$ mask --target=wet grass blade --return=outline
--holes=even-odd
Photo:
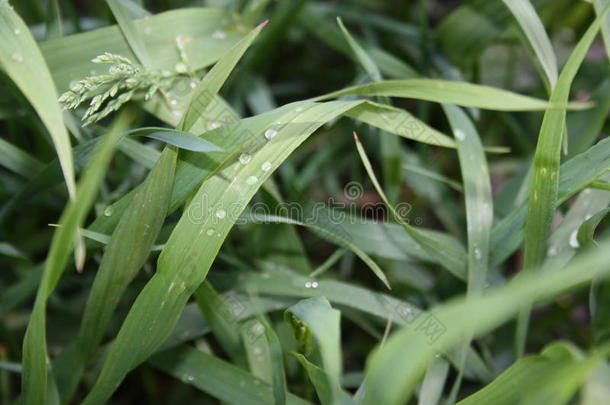
[[[74,169],[69,136],[64,124],[61,108],[57,100],[57,93],[56,88],[46,63],[28,27],[16,13],[7,1],[1,1],[0,6],[0,63],[8,75],[15,83],[30,102],[51,135],[62,169],[67,188],[71,198],[74,198],[75,190]]]
[[[547,110],[544,116],[540,132],[534,160],[534,172],[530,190],[530,195],[525,226],[524,243],[525,247],[524,270],[528,271],[541,265],[545,256],[552,218],[556,209],[559,189],[559,170],[561,154],[562,135],[565,129],[566,110],[562,108],[553,108]],[[609,5],[589,28],[577,45],[562,71],[557,84],[552,92],[550,102],[559,105],[567,103],[572,82],[610,7]],[[530,308],[526,303],[518,319],[516,338],[516,352],[520,356],[524,353],[529,319]]]
[[[77,230],[84,220],[95,197],[104,174],[120,135],[126,124],[124,117],[121,117],[101,143],[92,158],[83,175],[78,188],[76,198],[78,202],[71,201],[65,209],[59,222],[61,226],[55,231],[49,254],[46,261],[42,280],[39,287],[31,317],[26,331],[23,346],[22,400],[28,404],[44,404],[48,386],[46,332],[46,306],[47,300],[61,277],[73,247],[74,238]]]

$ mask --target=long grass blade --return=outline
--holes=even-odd
[[[0,62],[3,68],[27,98],[50,133],[59,159],[69,195],[74,199],[75,191],[74,169],[69,136],[64,124],[61,110],[57,98],[57,92],[51,75],[39,48],[28,27],[16,13],[7,1],[1,1],[0,6]]]
[[[525,250],[524,269],[528,271],[541,265],[546,253],[548,236],[550,235],[550,227],[557,203],[559,187],[559,170],[561,153],[562,135],[565,129],[566,110],[562,108],[554,108],[546,111],[540,131],[534,162],[534,172],[530,190],[524,238]],[[563,69],[550,98],[552,104],[562,104],[567,103],[572,82],[610,7],[610,4],[605,10],[593,23],[579,42]],[[525,352],[530,307],[525,303],[518,320],[516,340],[516,352],[520,356]]]
[[[126,125],[125,119],[120,119],[99,146],[81,179],[76,197],[77,202],[71,201],[64,211],[59,222],[61,226],[54,233],[52,244],[46,262],[42,280],[39,286],[33,311],[26,332],[23,345],[22,399],[26,404],[40,404],[45,403],[48,384],[48,366],[46,336],[46,308],[47,300],[61,277],[73,247],[73,242],[78,228],[82,223],[96,195],[97,191],[120,135]]]

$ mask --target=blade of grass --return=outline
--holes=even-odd
[[[504,3],[514,16],[528,40],[538,60],[543,69],[551,89],[555,87],[558,78],[557,61],[551,42],[547,34],[543,24],[531,2],[528,0],[503,0]]]
[[[349,250],[359,257],[384,284],[389,289],[391,289],[389,282],[382,269],[378,266],[376,262],[372,259],[356,245],[352,241],[351,236],[345,232],[341,225],[336,223],[323,215],[319,210],[318,215],[313,222],[309,221],[305,222],[296,219],[275,215],[266,215],[254,214],[241,216],[244,220],[255,223],[281,223],[301,226],[310,228],[330,239]]]
[[[146,43],[142,39],[141,35],[125,7],[122,0],[105,0],[111,10],[126,41],[135,55],[136,55],[139,62],[146,68],[151,68],[151,60],[146,47]]]
[[[534,172],[530,190],[530,197],[528,203],[527,217],[525,222],[524,241],[525,248],[523,269],[528,271],[541,265],[545,256],[552,218],[557,204],[559,185],[559,170],[561,154],[562,135],[565,128],[566,109],[562,108],[553,108],[546,111],[543,120],[534,159]],[[572,82],[610,7],[610,4],[605,10],[592,24],[579,42],[562,70],[557,85],[553,90],[550,99],[552,104],[560,105],[567,103]],[[525,350],[530,312],[530,306],[526,302],[518,318],[515,344],[515,349],[518,356],[522,356]]]
[[[457,148],[464,187],[464,193],[466,209],[468,250],[467,296],[471,298],[482,294],[487,279],[491,232],[493,221],[493,201],[489,171],[482,144],[476,129],[468,117],[459,107],[443,104],[443,109],[448,119],[457,140]],[[450,396],[449,402],[454,402],[460,387],[465,359],[472,336],[470,332],[466,331],[460,358],[459,371]]]
[[[561,165],[559,173],[559,184],[557,206],[565,202],[579,191],[587,187],[595,180],[610,170],[610,138],[606,138],[586,151]],[[528,204],[524,203],[496,224],[493,229],[492,234],[491,265],[496,266],[507,258],[510,254],[516,250],[523,237],[523,225],[525,221]]]
[[[395,203],[398,199],[400,193],[401,173],[401,145],[399,139],[387,133],[380,133],[381,152],[383,160],[383,174],[384,184],[389,196],[389,200]],[[337,22],[352,51],[355,55],[357,60],[369,76],[373,82],[379,82],[383,80],[380,70],[374,62],[366,52],[350,34],[339,17],[337,17]],[[389,98],[385,97],[380,97],[380,101],[384,104],[390,104]]]
[[[402,218],[394,207],[388,201],[375,175],[374,171],[365,151],[355,132],[354,137],[358,153],[367,173],[377,192],[388,208],[394,218],[416,242],[418,242],[426,253],[433,257],[438,258],[439,262],[450,272],[458,278],[464,278],[465,269],[462,263],[458,262],[458,257],[461,252],[455,251],[451,252],[451,246],[437,239],[431,238],[419,229],[409,224]]]
[[[39,286],[34,306],[26,332],[23,345],[22,399],[26,404],[40,404],[45,403],[48,385],[46,333],[46,306],[47,300],[61,277],[73,247],[74,238],[77,230],[83,221],[96,195],[97,191],[120,135],[127,123],[124,115],[120,117],[109,133],[99,145],[80,182],[75,201],[71,201],[65,209],[59,221],[61,226],[55,231],[45,266],[43,277]]]
[[[583,103],[574,103],[568,104],[566,99],[555,99],[551,106],[545,101],[504,90],[491,87],[463,82],[428,79],[406,79],[404,80],[391,80],[354,86],[340,90],[314,98],[314,101],[326,100],[349,95],[372,96],[382,96],[412,98],[434,102],[460,105],[466,107],[473,107],[501,111],[528,111],[543,110],[550,107],[555,109],[567,106],[575,108],[586,108],[590,105]]]
[[[8,75],[30,102],[49,132],[54,144],[62,169],[66,184],[70,197],[74,199],[75,191],[74,170],[69,136],[64,125],[62,113],[57,98],[56,88],[46,63],[28,27],[13,9],[7,1],[1,1],[0,6],[0,63]]]

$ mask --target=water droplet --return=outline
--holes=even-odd
[[[216,215],[217,218],[222,219],[226,217],[226,211],[222,209],[218,209],[220,210],[217,210],[215,215]]]
[[[14,52],[11,57],[14,61],[19,62],[17,63],[23,62],[23,57],[20,53],[16,52]]]
[[[19,28],[15,28],[14,31],[15,34],[18,35],[22,32],[21,31]]]
[[[194,377],[189,375],[190,376],[186,376],[188,377],[186,378],[188,382],[190,382],[194,381]]]
[[[270,140],[277,136],[278,132],[277,130],[273,129],[269,129],[265,131],[264,135],[266,139]]]
[[[169,77],[173,74],[168,70],[166,70],[162,72],[162,76],[165,77]]]
[[[178,102],[176,99],[170,99],[169,101],[170,105],[175,106],[179,103]]]
[[[105,208],[104,213],[103,211],[104,216],[108,216],[106,217],[112,216],[114,210],[112,206],[109,206]]]
[[[311,287],[314,288],[318,288],[319,285],[318,282],[315,281],[311,283]]]
[[[195,81],[191,81],[189,84],[190,87],[194,89],[195,88],[197,87],[198,83]]]
[[[252,157],[252,156],[246,153],[242,153],[239,157],[239,162],[244,165],[248,164],[251,161]]]
[[[266,161],[261,166],[261,168],[263,172],[267,172],[271,169],[272,165],[270,162]]]
[[[255,347],[253,350],[254,354],[257,354],[258,355],[262,354],[262,349],[259,347]]]
[[[312,283],[308,281],[308,282],[305,283],[305,288],[310,288],[312,287]]]
[[[455,137],[460,141],[463,141],[465,138],[465,134],[462,130],[458,129],[455,129],[454,132]]]
[[[297,112],[301,112],[303,111],[303,107],[298,107],[294,110]]]
[[[553,256],[557,255],[558,252],[556,247],[555,246],[551,246],[550,248],[549,246],[548,253],[547,251],[548,256]]]
[[[574,248],[579,248],[580,246],[577,237],[578,230],[575,230],[571,233],[569,241],[569,245]]]
[[[174,110],[173,112],[172,110],[172,114],[176,117],[178,117],[178,118],[182,116],[182,111],[178,110]]]
[[[258,182],[258,178],[255,176],[250,176],[246,179],[246,183],[249,185],[253,185],[257,183]]]
[[[217,30],[213,32],[212,37],[212,38],[217,39],[224,39],[226,38],[226,34],[222,31],[221,30]]]
[[[208,127],[211,129],[215,129],[220,127],[220,124],[217,122],[213,122],[209,123]]]
[[[214,233],[215,232],[214,229],[209,229],[206,233],[208,236],[212,236]]]
[[[474,255],[476,259],[481,259],[482,254],[480,249],[479,248],[475,248],[473,251]]]
[[[176,62],[174,69],[175,67],[176,72],[181,73],[186,73],[188,72],[188,68],[186,64],[182,62],[178,62],[177,64]]]

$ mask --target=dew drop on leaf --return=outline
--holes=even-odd
[[[252,157],[252,156],[246,153],[244,153],[239,156],[239,162],[244,165],[248,164],[251,161]]]

